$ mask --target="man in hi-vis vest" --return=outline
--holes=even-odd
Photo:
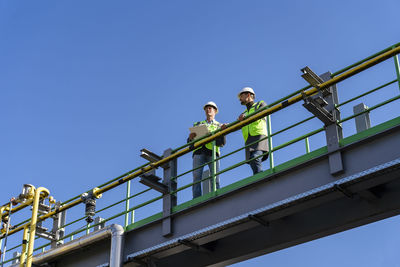
[[[199,181],[202,179],[203,170],[204,166],[200,167],[202,165],[208,163],[209,168],[211,174],[213,166],[212,159],[212,141],[198,148],[193,151],[193,170],[193,182],[199,182],[193,185],[193,199],[202,195],[201,183]],[[203,108],[206,116],[206,120],[197,122],[192,126],[206,125],[210,132],[217,130],[221,127],[221,124],[215,120],[215,116],[218,112],[218,107],[214,102],[210,101],[205,104]],[[216,139],[216,156],[219,157],[220,153],[220,148],[224,145],[226,141],[226,137],[221,137]],[[187,141],[190,142],[196,137],[196,133],[191,133]],[[219,177],[217,174],[216,178],[216,189],[219,189]],[[216,161],[216,169],[214,173],[219,172],[219,161]]]
[[[266,119],[265,117],[243,127],[242,128],[242,132],[246,147],[245,151],[246,153],[246,160],[254,159],[248,162],[252,169],[254,174],[262,171],[262,161],[265,161],[268,157],[268,153],[269,149],[267,137],[267,130]],[[238,97],[241,104],[246,106],[246,110],[239,116],[238,120],[242,121],[243,120],[250,115],[256,112],[267,105],[263,100],[254,103],[255,95],[254,90],[249,87],[245,87],[239,92]]]

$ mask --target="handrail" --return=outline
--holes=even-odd
[[[396,96],[380,103],[371,107],[367,108],[363,111],[350,116],[343,119],[337,122],[340,123],[341,123],[349,120],[358,116],[362,114],[367,113],[375,109],[392,102],[400,98],[400,95]]]
[[[177,158],[222,136],[240,129],[244,126],[284,108],[300,101],[306,96],[312,96],[320,90],[327,88],[352,76],[385,60],[396,54],[400,53],[400,47],[396,47],[354,68],[321,84],[318,89],[316,88],[312,88],[286,100],[283,102],[263,110],[233,125],[229,125],[228,128],[219,131],[212,135],[194,143],[190,148],[185,148],[156,162],[150,164],[137,171],[126,176],[117,181],[115,181],[98,190],[98,194],[101,194],[112,189],[125,182],[163,165]],[[38,218],[38,221],[41,221],[52,216],[57,213],[78,205],[84,200],[81,199],[76,199],[76,200],[59,208],[58,211],[53,211]],[[22,230],[23,226],[17,228],[10,231],[9,235]]]
[[[391,81],[380,86],[370,90],[360,95],[343,102],[335,106],[338,107],[339,107],[349,103],[362,97],[374,92],[383,88],[396,82],[398,80],[396,79],[392,81]]]
[[[284,108],[298,102],[304,98],[302,97],[314,95],[320,90],[327,88],[352,76],[385,60],[396,54],[400,53],[400,47],[397,47],[384,53],[369,61],[363,63],[357,67],[354,68],[321,84],[318,89],[314,88],[305,91],[300,94],[286,100],[286,101],[273,106],[253,115],[234,125],[229,125],[228,128],[221,130],[212,135],[194,143],[192,147],[183,149],[175,153],[145,167],[140,170],[125,177],[118,181],[99,189],[99,193],[103,193],[123,183],[149,171],[165,164],[172,160],[208,143],[215,140],[220,137],[240,129],[244,126]]]
[[[113,179],[100,185],[99,194],[109,191],[117,186],[156,168],[162,166],[170,161],[175,159],[222,136],[238,130],[244,126],[264,117],[272,114],[284,108],[300,101],[305,97],[313,95],[322,90],[342,81],[391,57],[400,53],[400,42],[390,48],[386,49],[333,74],[332,79],[323,83],[317,88],[305,87],[288,96],[276,101],[243,120],[230,123],[226,129],[219,130],[209,135],[187,144],[175,150],[173,154],[153,163],[147,163]],[[61,207],[37,218],[37,222],[42,221],[60,212],[69,209],[83,202],[80,195],[63,202]],[[324,129],[320,128],[309,133],[277,146],[269,151],[273,152],[320,132]],[[107,219],[107,221],[137,209],[162,198],[162,196],[159,196],[143,203],[139,204],[132,208],[117,214]],[[397,81],[396,79],[335,106],[337,107],[342,106],[354,100],[383,88]],[[397,96],[374,106],[361,113],[355,114],[339,121],[341,123],[357,116],[363,113],[370,111],[400,98],[400,96]],[[270,135],[274,136],[292,128],[314,118],[314,116],[312,116],[278,131]],[[98,213],[123,202],[140,194],[139,193],[112,204],[98,211]],[[9,236],[23,229],[30,223],[19,225],[10,231]],[[246,163],[246,160],[220,171],[216,175],[223,173],[229,170]],[[196,183],[192,183],[179,188],[170,194],[175,193],[191,186]],[[243,147],[219,158],[230,155],[245,148]],[[62,227],[68,226],[82,219],[81,217],[77,220]],[[146,192],[151,189],[146,189],[140,193]],[[210,179],[211,176],[199,181]],[[180,176],[179,174],[175,179]]]
[[[400,45],[400,43],[397,43],[374,54],[359,61],[346,67],[342,69],[337,71],[330,76],[333,77],[359,65],[379,55],[387,52],[394,48],[399,47]]]

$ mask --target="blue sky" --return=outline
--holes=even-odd
[[[242,110],[236,96],[242,86],[253,86],[258,98],[270,103],[307,85],[300,75],[300,69],[307,65],[317,72],[336,71],[344,67],[400,41],[398,22],[400,3],[395,0],[371,1],[246,1],[242,0],[206,1],[74,1],[0,1],[0,108],[2,127],[0,135],[0,175],[2,182],[0,189],[1,203],[18,194],[24,182],[47,187],[58,200],[65,200],[145,163],[139,156],[139,150],[145,147],[159,154],[169,147],[175,148],[185,143],[189,126],[205,117],[201,107],[209,100],[215,101],[221,110],[216,119],[221,122],[233,122]],[[355,266],[399,266],[394,248],[400,241],[398,232],[399,218],[395,217],[387,220],[281,251],[237,265],[242,266]],[[367,73],[360,89],[369,89],[395,77],[392,59],[377,67],[378,74]],[[309,115],[297,105],[273,120],[273,130],[278,130]],[[339,95],[344,100],[357,93],[352,80],[339,86]],[[225,153],[240,145],[242,141],[239,133],[229,138]],[[290,153],[301,154],[299,146],[292,152],[277,154],[275,158],[277,164],[286,161]],[[277,145],[299,135],[289,133],[281,139],[273,140]],[[234,175],[242,178],[249,175],[249,168],[245,166]],[[392,97],[399,90],[394,86],[380,97]],[[179,164],[190,169],[190,155]],[[317,137],[312,149],[319,148],[322,137]],[[382,120],[383,114],[373,117],[373,124]],[[349,124],[344,133],[350,134],[354,127]],[[316,120],[311,127],[322,127]],[[242,160],[242,154],[232,161]]]

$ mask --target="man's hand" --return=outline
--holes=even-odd
[[[227,128],[228,124],[224,123],[225,124],[222,124],[220,128],[223,130]]]
[[[190,133],[189,138],[189,140],[193,140],[196,136],[196,133]]]
[[[244,120],[245,116],[245,114],[241,114],[238,118],[239,122],[240,121]]]

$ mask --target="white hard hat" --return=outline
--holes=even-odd
[[[242,93],[246,93],[246,92],[250,93],[254,95],[254,99],[255,98],[255,94],[254,90],[250,87],[245,87],[244,88],[243,87],[239,93],[238,92],[238,97],[240,100],[240,96]]]
[[[212,101],[210,101],[206,103],[203,107],[204,110],[206,107],[206,106],[210,106],[215,108],[216,109],[216,113],[218,113],[218,109],[217,105]]]

